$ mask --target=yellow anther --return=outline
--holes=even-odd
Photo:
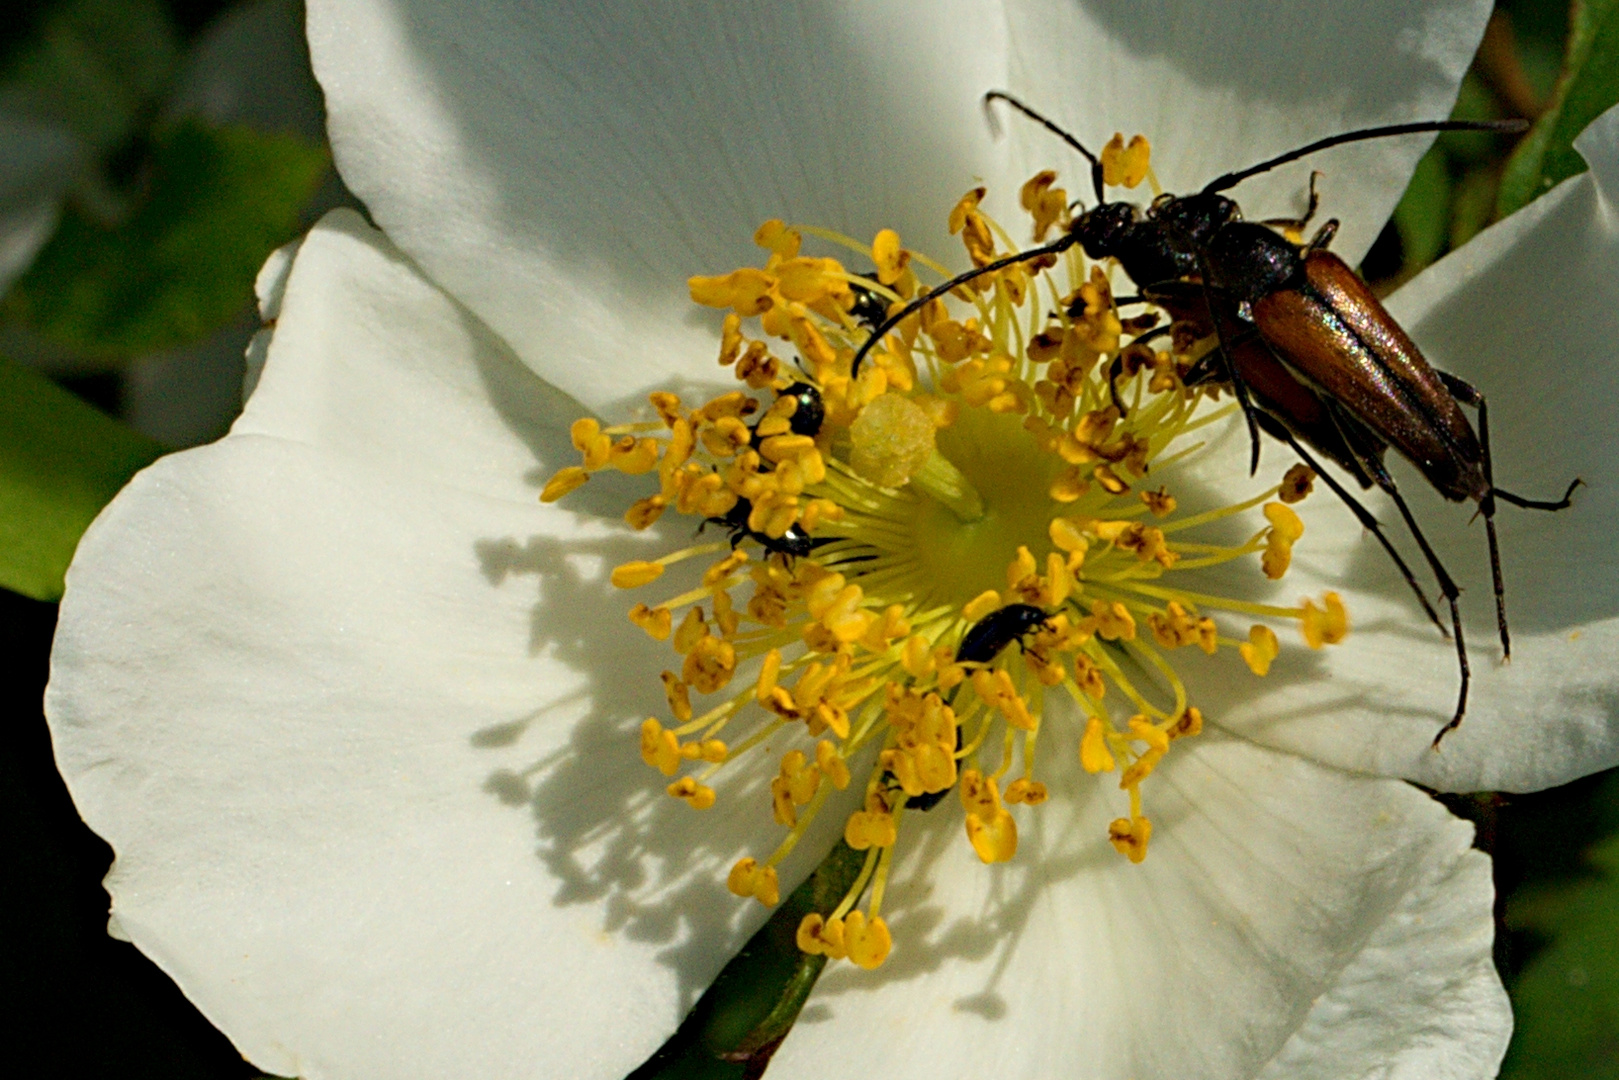
[[[1294,504],[1301,501],[1311,493],[1316,474],[1312,469],[1302,464],[1295,464],[1285,473],[1277,496],[1283,503]]]
[[[1066,517],[1052,518],[1048,528],[1050,538],[1055,546],[1065,552],[1082,554],[1087,550],[1089,541],[1081,531],[1080,522]]]
[[[1109,725],[1100,717],[1093,715],[1088,718],[1085,732],[1081,741],[1080,754],[1082,766],[1091,774],[1112,771],[1116,766],[1116,762],[1108,747],[1107,736]]]
[[[825,313],[817,304],[829,300],[837,301],[840,310],[853,299],[844,268],[835,259],[798,256],[782,260],[776,263],[774,268],[781,294],[788,300],[803,303]]]
[[[682,401],[677,395],[664,391],[654,391],[649,394],[649,400],[667,427],[673,430],[677,422],[682,419]],[[725,325],[729,328],[734,320],[738,326],[741,321],[736,315],[726,316]]]
[[[1108,602],[1096,599],[1091,606],[1091,616],[1096,622],[1096,634],[1104,639],[1128,641],[1135,640],[1137,628],[1134,618],[1122,602]]]
[[[846,789],[851,779],[850,773],[846,762],[833,744],[827,740],[819,740],[816,750],[816,763],[822,774],[831,781],[834,787],[839,790]]]
[[[1020,545],[1014,558],[1008,565],[1006,575],[1008,588],[1015,588],[1027,579],[1034,576],[1037,568],[1034,557],[1027,547]]]
[[[890,229],[883,229],[877,233],[873,241],[871,252],[877,278],[880,283],[890,286],[897,282],[909,263],[912,254],[902,247],[898,233]]]
[[[667,640],[671,633],[672,619],[671,612],[666,607],[650,608],[645,603],[637,603],[628,614],[630,621],[639,627],[653,639],[659,641]]]
[[[796,936],[796,942],[801,951],[814,955],[826,955],[833,959],[843,959],[848,957],[844,921],[841,917],[828,920],[819,913],[810,913],[801,920]]]
[[[1008,786],[1004,796],[1006,802],[1014,804],[1039,805],[1045,802],[1049,796],[1048,790],[1043,783],[1020,778]]]
[[[627,523],[637,530],[644,530],[657,521],[667,507],[668,501],[662,494],[646,497],[634,502],[624,516]]]
[[[1273,502],[1265,504],[1264,513],[1271,525],[1266,538],[1266,548],[1262,556],[1262,568],[1268,579],[1277,580],[1284,575],[1290,564],[1292,546],[1303,534],[1303,524],[1295,512],[1281,502]]]
[[[744,857],[734,865],[727,878],[727,887],[733,894],[746,898],[751,897],[757,899],[766,906],[774,906],[779,900],[779,884],[774,866],[760,866],[753,857]]]
[[[689,653],[703,637],[709,633],[702,607],[693,606],[688,611],[674,637],[674,647],[676,652],[683,656]]]
[[[626,435],[613,442],[609,453],[608,466],[628,475],[639,475],[650,471],[656,466],[660,449],[658,441],[650,438],[636,439],[632,436]]]
[[[588,481],[590,475],[584,468],[577,466],[570,466],[564,468],[551,477],[545,485],[540,496],[540,501],[544,503],[555,502],[578,488]]]
[[[740,268],[726,275],[713,277],[693,276],[687,280],[691,298],[695,303],[714,308],[731,308],[739,315],[744,317],[762,314],[774,304],[772,294],[776,279],[763,271],[752,268]]]
[[[819,622],[841,642],[853,642],[864,636],[878,617],[873,612],[863,609],[863,590],[857,585],[848,585],[838,593],[834,600],[821,614]]]
[[[736,361],[735,376],[746,383],[751,389],[763,389],[772,385],[780,375],[781,361],[770,353],[764,343],[756,341],[750,344],[749,349]]]
[[[769,701],[777,687],[777,683],[782,663],[782,657],[779,649],[771,649],[764,658],[758,678],[756,692],[756,700],[762,703]]]
[[[985,817],[969,814],[965,817],[965,826],[969,841],[982,861],[987,864],[1009,861],[1016,855],[1018,839],[1016,824],[1010,813],[1003,808],[999,808],[993,813]]]
[[[672,713],[677,720],[684,722],[691,719],[692,713],[688,686],[673,672],[665,670],[661,675],[668,703]]]
[[[1048,169],[1037,174],[1024,184],[1020,190],[1019,202],[1022,207],[1030,213],[1034,220],[1034,240],[1040,243],[1052,227],[1060,223],[1066,217],[1068,202],[1065,189],[1054,187],[1056,173]]]
[[[807,435],[778,435],[764,440],[758,448],[762,457],[774,463],[783,462],[815,449],[815,440]]]
[[[933,673],[935,666],[931,649],[928,641],[919,635],[911,635],[901,648],[900,661],[903,668],[912,678],[920,680]]]
[[[684,800],[695,809],[701,810],[710,808],[715,803],[716,795],[712,788],[698,783],[692,777],[684,777],[667,786],[666,790],[669,795]]]
[[[682,670],[682,678],[700,693],[707,694],[716,692],[728,684],[734,672],[736,659],[733,645],[720,637],[708,636],[701,639],[686,657]]]
[[[1010,725],[1021,730],[1034,730],[1037,726],[1037,721],[1015,689],[1009,674],[1005,669],[997,669],[992,672],[980,669],[972,674],[972,687],[980,698],[1000,712]]]
[[[743,340],[740,330],[741,316],[733,312],[726,315],[722,324],[719,366],[729,366],[735,362],[740,352]],[[664,417],[666,423],[672,425],[673,417],[663,409],[659,408],[660,415]],[[659,404],[654,400],[654,407]]]
[[[1106,683],[1099,666],[1088,656],[1083,653],[1076,653],[1074,661],[1074,681],[1081,692],[1094,701],[1099,702],[1105,695]]]
[[[570,435],[573,446],[582,454],[584,467],[588,470],[600,469],[606,465],[609,459],[613,444],[611,438],[602,433],[598,422],[590,418],[583,418],[574,422],[570,429]]]
[[[1127,724],[1131,739],[1147,742],[1150,751],[1166,752],[1169,745],[1169,737],[1165,731],[1149,721],[1145,715],[1138,714],[1130,719]]]
[[[616,567],[611,574],[611,582],[616,588],[627,589],[641,587],[659,578],[664,573],[664,566],[658,562],[638,561],[631,561]]]
[[[880,966],[891,951],[891,935],[884,921],[879,916],[867,921],[865,915],[857,909],[849,913],[844,920],[844,933],[848,951],[848,959],[864,969],[871,970]]]
[[[851,814],[847,821],[844,836],[846,843],[855,850],[866,850],[872,847],[890,847],[897,841],[897,826],[891,814],[884,811],[861,810]]]
[[[1103,148],[1100,157],[1103,169],[1104,183],[1109,186],[1136,187],[1145,179],[1150,165],[1150,146],[1146,138],[1139,134],[1132,137],[1127,147],[1121,133],[1116,133]]]
[[[1056,552],[1048,552],[1045,580],[1046,590],[1041,602],[1042,607],[1052,607],[1062,605],[1074,589],[1074,579],[1068,565],[1068,560]]]
[[[1109,824],[1109,840],[1120,854],[1126,855],[1132,863],[1140,863],[1145,859],[1152,829],[1150,820],[1142,815],[1128,819],[1119,817]]]
[[[1238,649],[1242,658],[1254,674],[1264,677],[1267,673],[1273,661],[1279,653],[1279,643],[1275,633],[1268,627],[1256,623],[1250,629],[1248,642],[1239,644]]]
[[[1101,487],[1111,495],[1119,495],[1129,490],[1129,484],[1117,475],[1110,465],[1102,465],[1095,468],[1092,473],[1093,477]]]
[[[801,234],[778,219],[770,219],[763,223],[756,231],[753,238],[755,244],[782,258],[792,258],[798,254],[802,240]]]
[[[1187,737],[1195,736],[1201,733],[1203,726],[1203,717],[1200,710],[1195,707],[1189,707],[1166,729],[1167,736],[1171,740]]]
[[[1343,640],[1349,630],[1349,623],[1346,609],[1339,595],[1334,592],[1327,592],[1323,598],[1324,608],[1319,608],[1309,599],[1304,600],[1301,627],[1307,645],[1312,649],[1318,649],[1325,645],[1335,644]]]
[[[1167,488],[1162,487],[1155,491],[1145,491],[1141,493],[1141,499],[1155,517],[1163,517],[1175,511],[1177,504],[1176,499],[1168,493]]]
[[[667,776],[672,775],[678,770],[682,757],[678,740],[672,731],[668,730],[655,718],[648,718],[641,727],[641,753],[644,761]]]
[[[740,569],[749,559],[747,552],[740,549],[736,549],[714,564],[704,574],[702,580],[704,586],[712,588]]]
[[[1002,606],[1000,594],[993,590],[987,590],[968,602],[962,609],[962,617],[970,624],[975,623]]]
[[[729,751],[727,744],[720,739],[703,739],[699,745],[701,759],[710,763],[722,763],[728,759]]]

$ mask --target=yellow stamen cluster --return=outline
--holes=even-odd
[[[724,310],[718,361],[744,386],[695,406],[663,391],[650,395],[651,420],[608,428],[585,418],[571,432],[582,461],[553,475],[541,498],[559,499],[603,469],[656,477],[657,489],[625,513],[631,527],[647,530],[669,509],[728,535],[613,569],[613,585],[641,589],[686,559],[713,559],[665,599],[634,604],[629,620],[681,658],[661,675],[671,724],[649,717],[641,728],[642,759],[669,779],[667,793],[701,811],[716,805],[716,776],[766,752],[774,759],[768,815],[786,834],[770,856],[737,861],[726,882],[734,894],[776,904],[778,867],[829,801],[842,806],[845,839],[867,862],[839,907],[804,919],[797,936],[802,949],[875,968],[892,948],[881,904],[907,813],[927,812],[956,790],[969,844],[986,864],[1014,858],[1020,807],[1037,807],[1052,794],[1035,776],[1038,747],[1056,742],[1093,774],[1116,773],[1128,807],[1105,838],[1134,863],[1146,857],[1152,832],[1141,789],[1178,740],[1198,735],[1204,722],[1170,660],[1176,649],[1233,650],[1260,676],[1278,653],[1276,633],[1257,623],[1242,642],[1225,636],[1210,609],[1298,622],[1311,648],[1343,639],[1348,619],[1336,595],[1291,609],[1217,596],[1190,587],[1197,570],[1255,556],[1266,577],[1282,577],[1304,528],[1291,506],[1310,491],[1307,470],[1239,504],[1188,514],[1171,490],[1177,464],[1199,452],[1198,430],[1232,413],[1181,381],[1201,348],[1177,330],[1163,352],[1126,338],[1158,323],[1157,314],[1120,315],[1105,266],[1087,265],[1077,250],[982,277],[953,295],[962,312],[937,297],[892,329],[853,378],[850,361],[878,313],[917,295],[919,269],[949,275],[885,229],[869,244],[772,220],[755,233],[765,264],[689,281],[695,302]],[[1016,247],[982,208],[983,189],[972,190],[950,211],[948,223],[978,266]],[[1067,224],[1067,195],[1043,172],[1020,193],[1037,235]],[[1133,185],[1150,176],[1145,140],[1113,140],[1102,155],[1108,182]],[[1262,506],[1266,524],[1237,545],[1195,541],[1195,530]],[[874,269],[855,275],[834,258],[802,254],[805,234],[851,249]],[[1083,723],[1041,738],[1047,719],[1084,717]],[[1048,694],[1068,699],[1064,709],[1047,709]]]

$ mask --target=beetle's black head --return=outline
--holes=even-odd
[[[1071,230],[1089,258],[1096,259],[1121,256],[1128,247],[1131,233],[1140,216],[1139,208],[1132,204],[1123,202],[1105,202],[1081,215],[1072,225]]]
[[[1161,196],[1148,211],[1148,218],[1158,223],[1188,246],[1195,248],[1205,248],[1220,228],[1229,223],[1240,219],[1240,211],[1235,201],[1218,194],[1199,193],[1186,196]]]

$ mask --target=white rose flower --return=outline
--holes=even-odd
[[[685,280],[748,262],[758,222],[779,216],[863,237],[892,226],[918,251],[946,252],[942,212],[981,177],[1000,208],[1038,167],[1076,165],[1046,132],[1018,123],[996,142],[979,112],[983,91],[1008,87],[1096,143],[1115,130],[1148,132],[1158,177],[1171,192],[1341,129],[1446,115],[1490,8],[1486,2],[1354,5],[698,5],[691,9],[356,0],[310,3],[309,31],[339,167],[383,231],[340,211],[269,263],[259,284],[270,331],[262,379],[227,439],[164,459],[135,479],[87,532],[68,577],[46,703],[61,767],[84,818],[115,847],[112,926],[159,964],[260,1069],[310,1077],[623,1076],[651,1054],[766,913],[725,891],[726,869],[772,835],[756,807],[770,772],[741,768],[703,814],[663,797],[634,750],[642,717],[667,709],[656,677],[668,654],[627,623],[608,569],[662,552],[618,521],[628,484],[538,504],[543,478],[576,460],[566,425],[585,407],[611,416],[659,387],[714,384],[715,321],[693,315]],[[986,868],[943,811],[918,824],[888,888],[895,954],[876,971],[831,967],[770,1069],[777,1076],[1490,1077],[1506,1049],[1511,1013],[1492,963],[1491,870],[1464,825],[1416,788],[1530,790],[1619,762],[1614,466],[1604,450],[1619,369],[1619,114],[1609,113],[1579,143],[1592,167],[1427,271],[1390,304],[1430,357],[1490,395],[1496,476],[1517,491],[1554,494],[1576,473],[1590,485],[1567,514],[1500,516],[1515,660],[1496,665],[1482,530],[1402,471],[1412,503],[1463,586],[1476,673],[1467,721],[1435,754],[1428,745],[1454,703],[1455,656],[1347,509],[1317,494],[1285,597],[1339,590],[1357,620],[1349,641],[1323,654],[1286,649],[1262,682],[1219,657],[1185,667],[1209,727],[1162,760],[1148,796],[1159,830],[1139,865],[1107,845],[1119,793],[1051,749],[1050,802],[1026,812],[1017,858]],[[1425,142],[1414,137],[1348,146],[1244,184],[1236,193],[1254,219],[1296,211],[1310,167],[1324,170],[1325,211],[1345,222],[1334,248],[1356,262],[1393,206]],[[1196,469],[1212,507],[1253,494],[1237,424]],[[781,865],[783,892],[824,854],[838,825],[829,815]]]

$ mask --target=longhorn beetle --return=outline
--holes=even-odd
[[[1148,301],[1159,302],[1217,340],[1216,361],[1243,410],[1251,438],[1251,472],[1257,470],[1261,426],[1311,461],[1301,442],[1345,466],[1364,486],[1374,483],[1391,498],[1433,572],[1450,610],[1461,684],[1455,714],[1435,736],[1434,747],[1464,719],[1470,676],[1455,584],[1425,537],[1381,459],[1389,446],[1407,458],[1442,496],[1452,501],[1476,500],[1485,519],[1503,660],[1511,656],[1494,514],[1497,499],[1529,509],[1562,510],[1581,481],[1575,478],[1559,500],[1530,500],[1493,484],[1485,398],[1462,379],[1433,369],[1409,337],[1347,264],[1326,249],[1338,225],[1330,220],[1307,245],[1294,245],[1269,225],[1305,225],[1315,210],[1295,222],[1244,222],[1236,202],[1220,193],[1250,177],[1340,144],[1404,134],[1453,130],[1522,131],[1522,122],[1428,121],[1366,128],[1320,139],[1247,168],[1221,175],[1190,196],[1160,195],[1144,212],[1132,203],[1106,201],[1101,160],[1061,127],[1006,93],[991,91],[984,107],[1001,100],[1055,133],[1089,162],[1098,205],[1077,217],[1057,241],[996,260],[959,275],[903,306],[871,334],[854,356],[850,373],[857,375],[863,356],[902,320],[933,299],[980,276],[1079,246],[1093,259],[1115,258]],[[1339,484],[1328,484],[1374,532],[1419,594],[1414,578],[1368,514]],[[1460,407],[1463,402],[1477,409],[1480,426],[1476,434]]]

